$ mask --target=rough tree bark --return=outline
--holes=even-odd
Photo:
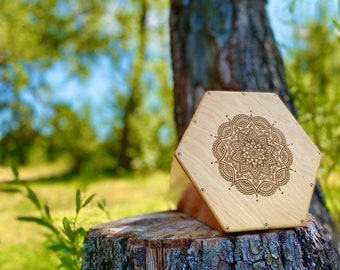
[[[171,0],[170,26],[172,62],[174,74],[175,116],[179,140],[181,138],[205,90],[222,90],[274,92],[279,95],[294,116],[298,115],[287,86],[283,62],[274,39],[265,10],[266,0],[213,0],[209,1],[199,0]],[[326,228],[337,244],[340,238],[336,227],[326,207],[322,189],[318,184],[313,195],[310,211]]]
[[[82,270],[103,269],[147,269],[151,270],[162,269],[182,270],[187,269],[242,269],[246,270],[255,269],[340,269],[340,257],[335,248],[323,231],[320,225],[314,220],[308,220],[304,226],[294,229],[290,229],[266,231],[243,234],[224,234],[205,225],[181,212],[162,212],[113,222],[92,228],[85,243]]]

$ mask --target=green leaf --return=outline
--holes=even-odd
[[[12,193],[20,193],[22,190],[18,188],[10,187],[1,187],[0,190],[1,192]]]
[[[73,260],[68,256],[65,256],[60,258],[61,262],[61,266],[65,267],[67,269],[75,269],[74,266]]]
[[[72,231],[71,225],[74,223],[68,219],[65,216],[63,219],[63,230],[68,239],[72,242],[74,241],[74,234],[75,236],[73,229]]]
[[[93,194],[89,196],[82,205],[81,207],[83,208],[84,207],[90,203],[95,196],[95,194]]]
[[[72,250],[68,245],[61,241],[58,241],[57,243],[49,245],[48,248],[49,249],[53,251],[62,251],[66,253],[71,253],[72,251]]]
[[[26,197],[31,200],[32,203],[40,210],[41,210],[41,207],[40,202],[37,196],[34,191],[27,186],[26,187],[27,193]]]
[[[19,181],[19,172],[16,165],[13,164],[11,167],[12,172],[15,178],[15,181]]]
[[[105,206],[106,208],[106,202],[104,199],[100,201],[98,201],[97,205],[102,211],[106,211]]]
[[[110,217],[110,215],[109,211],[106,210],[106,206],[107,204],[105,200],[106,199],[102,199],[102,200],[97,202],[97,205],[99,209],[103,211],[106,215],[108,219],[112,219]]]
[[[51,220],[52,220],[50,213],[49,207],[46,205],[45,204],[44,209],[45,213],[47,217]]]
[[[26,222],[30,222],[35,223],[42,226],[47,228],[51,231],[56,235],[59,235],[59,231],[55,228],[53,224],[49,222],[46,222],[44,219],[30,216],[21,216],[17,217],[17,220]]]
[[[81,203],[82,203],[80,190],[78,189],[77,188],[76,195],[76,214],[78,214],[81,208]]]
[[[288,6],[289,12],[292,13],[293,13],[296,8],[296,0],[291,0]]]
[[[332,21],[335,26],[340,30],[340,23],[335,19],[332,20]]]
[[[75,232],[75,235],[79,235],[80,237],[84,238],[88,235],[87,234],[86,230],[82,227],[78,228]]]

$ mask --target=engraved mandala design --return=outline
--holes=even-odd
[[[254,195],[271,196],[289,181],[290,177],[290,168],[293,162],[293,156],[286,141],[284,134],[264,117],[241,114],[237,114],[230,120],[223,123],[218,127],[216,139],[212,146],[212,151],[217,163],[220,175],[240,192],[246,195]]]

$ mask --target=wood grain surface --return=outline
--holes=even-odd
[[[227,232],[233,232],[295,227],[305,222],[314,187],[321,157],[321,153],[275,93],[250,93],[215,91],[210,91],[205,94],[176,151],[175,158],[179,163],[171,174],[182,175],[189,179],[206,203],[223,230]],[[252,152],[252,147],[263,156],[257,154],[257,159],[251,160],[248,154]],[[200,215],[190,210],[186,212],[195,217]],[[283,176],[280,172],[284,171],[289,176]],[[193,203],[188,196],[187,203]],[[177,170],[182,172],[173,172]]]

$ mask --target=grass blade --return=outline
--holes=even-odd
[[[90,203],[95,196],[95,194],[93,194],[89,196],[82,205],[81,207],[83,208],[84,207]]]
[[[41,210],[41,207],[40,202],[37,196],[33,190],[26,186],[27,193],[26,197],[31,200],[32,203],[40,210]]]

